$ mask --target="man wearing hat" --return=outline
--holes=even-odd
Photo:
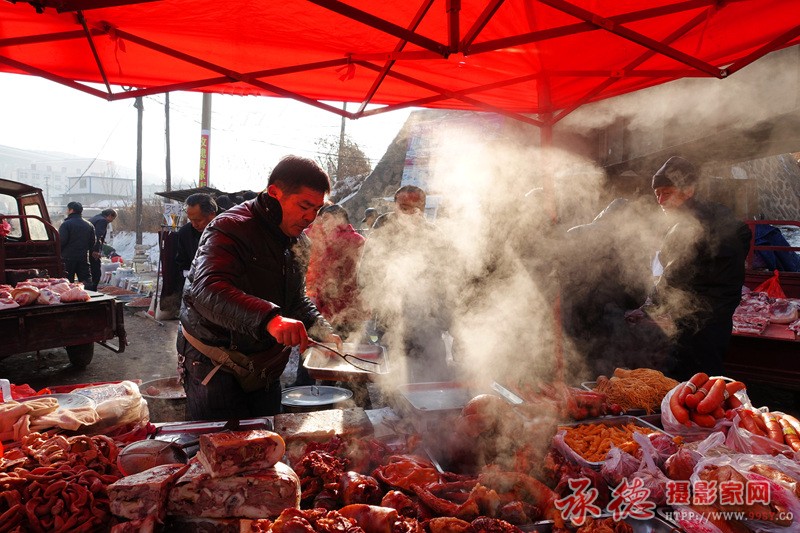
[[[686,380],[699,371],[711,375],[724,374],[723,364],[732,331],[732,316],[740,301],[747,255],[751,237],[749,227],[723,205],[698,200],[695,196],[699,175],[693,164],[680,157],[670,157],[653,177],[652,185],[657,201],[670,220],[671,226],[664,237],[658,258],[663,270],[652,296],[653,307],[641,308],[645,312],[668,315],[677,328],[671,374],[675,379]]]
[[[378,211],[374,208],[370,208],[372,207],[366,209],[364,213],[364,217],[361,222],[362,226],[364,232],[368,232],[372,227],[375,221],[379,217]]]

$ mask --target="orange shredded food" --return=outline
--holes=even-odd
[[[563,426],[559,428],[567,431],[564,439],[565,443],[583,458],[590,462],[599,462],[605,460],[607,454],[613,446],[617,447],[626,452],[632,454],[638,450],[639,446],[633,438],[633,434],[638,432],[648,436],[653,431],[632,423],[610,426],[603,423],[595,423],[593,424],[582,424],[575,426]]]
[[[617,403],[625,412],[634,409],[644,409],[648,414],[659,408],[663,399],[670,390],[678,385],[678,382],[665,376],[660,371],[643,368],[631,370],[617,368],[610,379],[604,376],[598,377],[594,391],[606,394],[609,403]]]

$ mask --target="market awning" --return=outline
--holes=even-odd
[[[205,0],[32,0],[0,2],[0,71],[37,75],[112,100],[178,90],[289,97],[353,118],[410,106],[496,112],[539,125],[551,125],[582,104],[622,94],[683,77],[727,77],[767,53],[800,42],[800,11],[795,0],[518,0],[419,0],[415,2],[376,2],[369,0],[303,0],[228,2]],[[323,101],[360,102],[358,110],[346,112]],[[385,107],[367,110],[369,103]],[[85,83],[103,84],[103,90]]]
[[[203,187],[199,187],[187,189],[176,190],[160,192],[156,192],[155,194],[168,199],[180,202],[185,202],[188,197],[193,194],[200,193],[208,194],[215,198],[221,195],[225,195],[229,194],[212,187],[205,186]]]

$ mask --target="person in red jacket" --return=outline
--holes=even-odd
[[[315,223],[305,231],[311,242],[311,248],[308,269],[306,277],[306,293],[316,305],[321,314],[328,320],[338,334],[344,337],[360,329],[368,317],[364,309],[359,293],[357,278],[358,267],[366,239],[354,229],[344,208],[336,204],[322,208]]]

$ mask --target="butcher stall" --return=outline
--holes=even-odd
[[[745,381],[699,374],[681,384],[652,369],[620,369],[582,384],[544,383],[524,378],[484,383],[446,382],[405,384],[383,389],[384,405],[368,410],[349,402],[331,410],[326,405],[254,419],[221,421],[151,420],[147,399],[172,393],[132,381],[59,387],[35,391],[24,385],[5,385],[0,410],[0,495],[0,531],[225,531],[334,533],[446,533],[748,531],[797,532],[796,513],[800,512],[800,422],[789,414],[750,404]],[[380,351],[361,357],[363,368],[346,371],[347,362],[332,353],[330,365],[306,351],[305,363],[317,372],[373,387],[390,367]]]
[[[788,245],[784,238],[782,245],[761,245],[755,240],[760,227],[800,228],[800,221],[788,220],[760,220],[748,222],[752,230],[753,240],[748,258],[744,290],[742,300],[733,317],[733,336],[725,361],[725,370],[728,375],[767,387],[777,386],[800,394],[800,309],[800,273],[798,269],[800,247]],[[766,264],[754,269],[754,255],[760,252],[768,254]],[[794,271],[784,270],[789,265]]]

